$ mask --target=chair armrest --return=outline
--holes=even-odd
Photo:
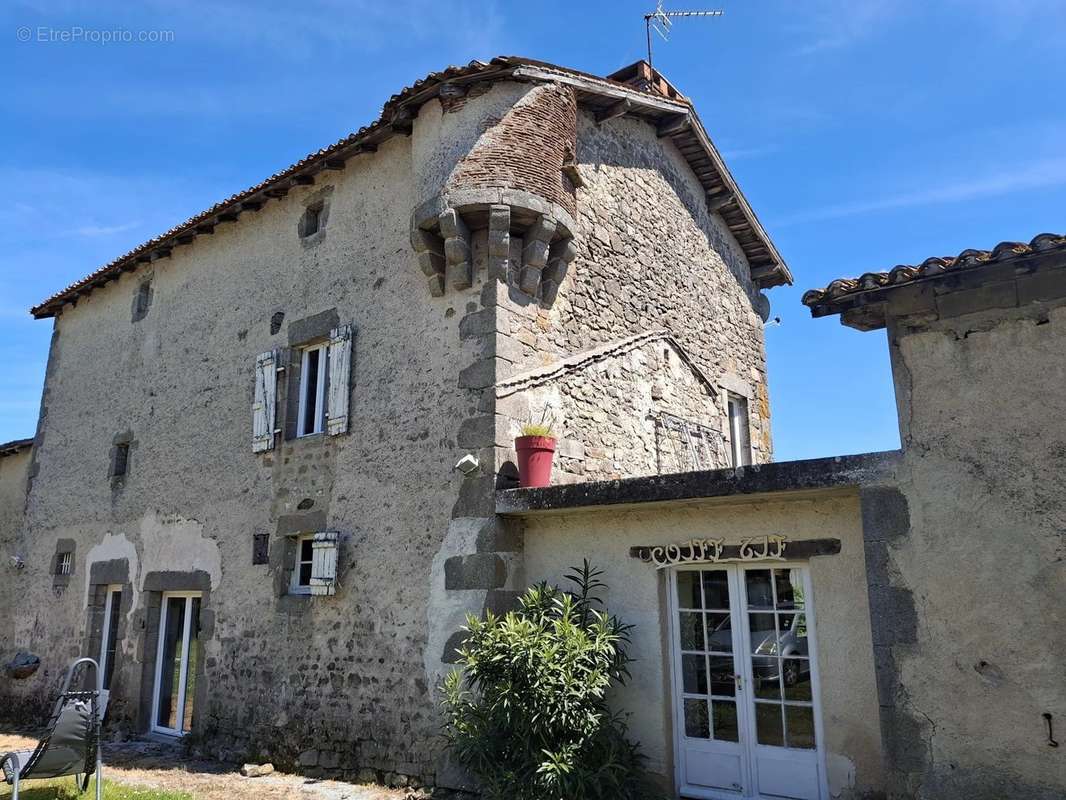
[[[7,783],[6,772],[3,768],[4,764],[10,761],[13,766],[13,770],[14,774],[21,774],[18,752],[8,752],[0,756],[0,773],[3,773],[5,782]]]

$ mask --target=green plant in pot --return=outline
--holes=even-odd
[[[521,429],[521,436],[515,438],[515,447],[518,463],[519,481],[520,487],[545,487],[550,485],[552,465],[556,444],[556,439],[551,422],[547,419],[547,409],[545,409],[539,422],[524,424]]]
[[[576,587],[570,592],[544,582],[527,589],[517,609],[499,617],[487,611],[484,619],[469,616],[466,639],[459,651],[460,670],[450,674],[443,685],[444,732],[454,758],[473,774],[486,800],[643,800],[662,796],[649,780],[639,747],[628,739],[624,718],[610,709],[607,698],[612,689],[629,679],[627,649],[631,627],[609,614],[596,594],[605,586],[587,560],[566,577]]]

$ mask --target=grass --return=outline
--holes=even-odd
[[[83,793],[76,792],[73,777],[67,777],[43,781],[28,780],[20,785],[20,800],[95,800],[95,780],[91,781],[87,790]],[[165,791],[147,787],[131,786],[113,782],[105,779],[103,795],[105,800],[193,800],[193,796],[184,792]],[[6,800],[12,796],[11,787],[3,783],[0,776],[0,800]]]

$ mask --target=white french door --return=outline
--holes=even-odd
[[[196,675],[201,653],[199,637],[199,620],[201,597],[199,592],[169,592],[162,595],[151,725],[152,731],[180,737],[192,730]]]
[[[733,798],[787,798],[791,800],[824,800],[827,796],[822,740],[813,608],[809,574],[804,565],[777,563],[773,565],[713,564],[673,569],[670,580],[675,736],[678,787],[681,796],[717,800]]]

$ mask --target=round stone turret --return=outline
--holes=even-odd
[[[475,262],[472,253],[475,234],[486,230],[486,261],[490,278],[503,280],[526,295],[550,303],[576,250],[573,245],[575,193],[576,102],[572,88],[555,84],[531,87],[498,121],[490,119],[471,150],[455,164],[440,195],[422,204],[412,215],[412,243],[433,296],[442,295],[448,286],[460,290],[473,285]]]

